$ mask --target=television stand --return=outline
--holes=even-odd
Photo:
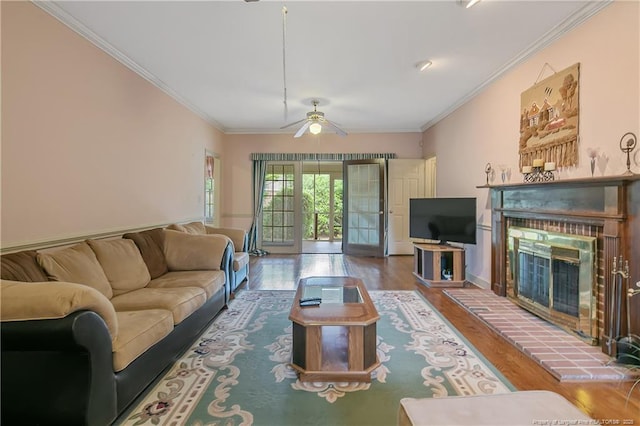
[[[413,273],[418,279],[429,287],[464,287],[465,283],[465,252],[463,248],[440,244],[432,244],[414,243],[414,269]]]

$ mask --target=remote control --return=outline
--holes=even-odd
[[[321,303],[321,298],[309,298],[305,299],[300,299],[299,303],[301,307],[314,306],[319,306]]]

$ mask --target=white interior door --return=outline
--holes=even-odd
[[[413,254],[413,244],[409,237],[409,198],[425,198],[425,159],[390,159],[388,168],[389,182],[388,208],[389,226],[389,242],[388,247],[390,255]]]

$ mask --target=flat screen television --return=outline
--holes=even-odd
[[[409,237],[418,238],[438,241],[442,244],[452,243],[476,244],[476,197],[467,197],[465,198],[410,198],[409,214],[410,218],[409,225]]]

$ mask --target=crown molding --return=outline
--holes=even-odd
[[[160,79],[105,40],[62,8],[52,1],[42,1],[30,0],[33,4],[40,8],[83,37],[125,66],[143,78],[213,126],[217,129],[224,133],[226,129],[212,117],[194,105],[175,91]]]
[[[488,86],[501,77],[514,67],[520,64],[543,48],[547,46],[590,18],[599,12],[614,1],[612,0],[598,0],[589,2],[578,11],[553,28],[511,60],[505,64],[490,76],[486,81],[438,115],[422,126],[421,131],[425,131],[452,113],[460,107],[472,99],[481,92]]]

